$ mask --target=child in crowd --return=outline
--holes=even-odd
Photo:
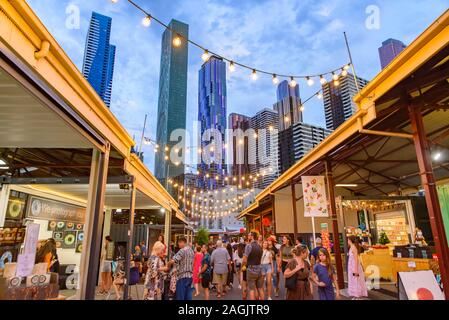
[[[336,297],[339,298],[340,297],[338,284],[337,281],[333,266],[332,267],[330,255],[327,249],[321,248],[318,252],[318,258],[319,262],[314,266],[314,281],[318,287],[318,294],[320,300],[335,300]],[[334,285],[336,290],[336,295],[334,291]]]

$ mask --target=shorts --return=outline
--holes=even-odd
[[[209,289],[210,284],[211,280],[211,278],[210,274],[206,274],[205,273],[201,274],[202,278],[201,276],[201,282],[202,288],[207,289]]]
[[[223,285],[227,283],[227,278],[228,274],[227,273],[223,274],[219,274],[215,273],[213,275],[213,281],[211,281],[215,284],[219,284]]]
[[[261,265],[262,269],[262,275],[267,275],[265,274],[271,273],[273,272],[271,264],[263,264]]]
[[[101,264],[100,272],[112,272],[112,266],[110,261],[103,261]]]
[[[263,277],[262,272],[255,273],[248,271],[247,272],[247,278],[248,288],[251,290],[258,289],[262,289],[263,287]]]

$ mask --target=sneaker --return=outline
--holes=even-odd
[[[238,289],[242,289],[241,285],[239,283]]]
[[[268,297],[268,300],[272,300],[272,298],[270,297]]]

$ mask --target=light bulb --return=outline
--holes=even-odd
[[[285,116],[284,120],[285,122],[289,122],[289,120],[290,120],[288,116]]]
[[[181,37],[178,34],[173,40],[173,46],[176,47],[180,47],[182,43]]]
[[[167,155],[163,158],[166,160],[170,159],[169,158]]]
[[[320,83],[323,85],[327,83],[327,82],[326,78],[322,75],[320,77]]]
[[[348,71],[344,69],[343,68],[341,74],[344,78],[345,77],[348,75]]]
[[[256,79],[257,81],[258,77],[257,72],[254,68],[251,75],[251,79],[255,81]]]
[[[340,81],[338,80],[334,80],[333,84],[335,85],[333,86],[339,86],[340,85]]]
[[[317,97],[320,101],[323,97],[323,96],[321,92],[317,94]]]
[[[346,65],[342,68],[345,70],[349,70],[350,66],[350,63]]]
[[[296,87],[297,83],[295,79],[292,77],[291,78],[290,84],[289,82],[290,87],[294,87],[292,88]]]
[[[116,2],[117,4],[118,0],[111,0],[111,2],[115,4]]]
[[[273,74],[272,81],[274,85],[277,85],[279,83],[279,79],[278,79],[276,74]]]
[[[151,24],[151,16],[147,15],[149,16],[144,17],[142,20],[142,25],[145,27],[149,27]]]
[[[332,72],[333,77],[332,77],[334,81],[337,81],[339,77],[335,72]]]
[[[299,108],[300,111],[303,112],[305,108],[304,105],[301,105]]]
[[[274,130],[274,128],[271,124],[268,128],[270,132]]]
[[[307,83],[309,86],[313,86],[314,82],[315,81],[311,78],[309,77],[305,78],[307,79]]]
[[[229,65],[229,70],[230,72],[234,72],[235,70],[235,65],[233,61],[231,61]]]
[[[205,61],[209,60],[210,56],[209,52],[207,51],[209,50],[205,50],[201,57],[204,62],[207,62]]]

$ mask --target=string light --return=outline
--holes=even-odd
[[[276,85],[279,83],[279,80],[276,74],[273,74],[272,79],[273,84]]]
[[[332,77],[334,81],[337,81],[339,77],[335,72],[332,72]]]
[[[317,97],[320,101],[323,97],[323,96],[321,92],[320,92],[318,94],[317,92]]]
[[[180,47],[182,43],[181,39],[179,35],[177,35],[173,40],[173,45],[176,47]]]
[[[341,74],[344,78],[345,77],[348,75],[348,71],[343,68]]]
[[[290,87],[292,87],[292,88],[296,87],[297,83],[295,79],[293,78],[295,77],[291,77],[290,83]]]
[[[327,82],[326,78],[322,75],[320,77],[320,83],[323,85],[325,85]]]
[[[252,71],[251,78],[254,82],[255,81],[259,78],[258,77],[256,69],[254,69]]]
[[[312,78],[308,77],[306,77],[307,83],[309,86],[313,86],[314,84],[314,80]]]
[[[204,50],[204,52],[201,57],[204,62],[208,61],[210,57],[209,51],[208,50]]]
[[[350,63],[348,64],[343,67],[345,69],[343,70],[347,70],[345,71],[349,70],[350,66]]]
[[[151,17],[152,16],[148,15],[142,19],[142,25],[145,27],[149,27],[151,24]]]
[[[234,61],[219,54],[212,52],[210,52],[202,46],[194,41],[184,37],[186,42],[203,50],[202,59],[205,62],[213,55],[225,61],[230,62],[230,71],[233,72],[235,65],[239,65],[241,67],[252,71],[251,79],[256,80],[257,73],[271,75],[271,76],[275,73],[253,68],[253,67],[240,63]],[[148,12],[131,0],[126,0],[138,10],[145,14],[145,17],[142,22],[145,26],[149,26],[153,20],[162,26],[166,29],[176,33],[176,30],[174,30],[169,26],[150,14]],[[342,66],[332,71],[316,75],[293,75],[277,74],[278,77],[292,78],[301,79],[305,79],[309,82],[313,81],[313,78],[318,78],[319,76],[321,81],[321,77],[335,72],[341,70]],[[176,37],[173,41],[173,45],[177,46],[182,44],[181,37]],[[348,71],[350,64],[346,64],[343,68]],[[111,0],[112,3],[117,3],[119,0]],[[274,79],[273,79],[273,81],[279,81]]]
[[[230,72],[234,72],[235,70],[235,65],[233,61],[231,61],[229,65],[229,70]]]

